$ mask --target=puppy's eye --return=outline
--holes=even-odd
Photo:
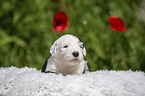
[[[63,48],[67,48],[69,46],[66,45],[64,46],[63,47]]]

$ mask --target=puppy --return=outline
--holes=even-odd
[[[86,50],[84,46],[83,42],[79,41],[81,40],[79,39],[75,36],[71,35],[65,35],[61,37],[55,41],[53,45],[52,45],[50,49],[51,57],[47,60],[46,61],[42,67],[42,70],[40,71],[47,73],[60,73],[64,75],[71,74],[81,74],[86,73],[90,71],[90,69],[88,65],[87,60],[85,58],[86,54]]]

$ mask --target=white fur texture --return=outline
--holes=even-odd
[[[28,67],[22,68],[11,67],[7,68],[0,68],[0,96],[145,96],[145,73],[143,72],[134,72],[130,70],[128,71],[101,71],[91,72],[86,74],[76,75],[70,75],[64,76],[60,74],[56,75],[57,74],[48,74],[42,73],[39,71],[35,69],[31,68],[26,68]]]
[[[84,46],[83,48],[83,42],[80,41],[76,36],[70,35],[65,35],[56,40],[52,46],[51,46],[50,50],[51,56],[48,60],[47,62],[47,66],[45,71],[49,71],[58,73],[62,73],[63,75],[70,74],[82,74],[84,70],[88,70],[87,66],[87,62],[84,59],[84,58],[86,55],[86,50]],[[79,53],[79,55],[75,57],[73,54],[75,52]]]

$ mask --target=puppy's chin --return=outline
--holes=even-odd
[[[81,60],[78,58],[75,58],[71,59],[65,62],[67,63],[67,64],[71,66],[78,65],[80,64]]]
[[[75,59],[71,59],[70,62],[76,63],[80,63],[80,60],[77,58],[73,58]]]
[[[80,62],[82,61],[77,58],[66,58],[68,59],[63,59],[59,60],[59,63],[65,66],[76,66],[80,64]]]
[[[67,66],[73,66],[81,64],[80,63],[83,59],[79,57],[75,57],[66,55],[61,55],[63,56],[56,57],[57,62],[59,62],[59,63],[64,65]]]
[[[70,62],[66,62],[66,66],[76,66],[80,64],[80,62],[78,61],[72,61]]]

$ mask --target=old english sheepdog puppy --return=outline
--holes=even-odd
[[[88,65],[87,60],[85,58],[86,54],[86,50],[82,41],[75,36],[67,34],[68,35],[64,35],[55,41],[53,45],[52,45],[50,49],[51,57],[46,61],[42,67],[42,70],[40,71],[47,73],[62,73],[63,75],[72,74],[79,74],[86,73],[90,71],[90,69]]]

